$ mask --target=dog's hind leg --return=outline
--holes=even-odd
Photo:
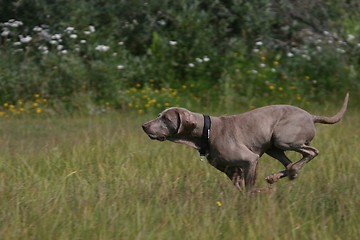
[[[286,168],[287,168],[287,174],[290,180],[292,180],[296,178],[298,173],[304,165],[305,164],[312,160],[313,158],[317,156],[319,152],[316,148],[304,144],[299,147],[300,148],[295,148],[291,150],[298,152],[303,155],[303,158],[298,161],[294,163],[289,164]]]
[[[272,157],[278,160],[282,163],[285,168],[290,164],[292,163],[290,159],[285,155],[284,150],[274,147],[266,151],[267,154]],[[266,177],[266,181],[270,184],[272,184],[278,181],[279,179],[287,176],[287,170],[283,170],[276,173],[270,175]]]

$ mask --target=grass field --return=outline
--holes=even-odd
[[[140,127],[142,122],[154,116],[148,115],[142,116],[115,114],[96,117],[73,117],[0,120],[0,239],[357,239],[360,234],[360,112],[355,107],[349,110],[341,123],[330,126],[318,125],[318,133],[313,143],[320,151],[320,155],[304,167],[297,180],[290,182],[285,178],[276,183],[270,193],[251,194],[239,193],[226,177],[208,164],[199,160],[197,152],[184,146],[171,143],[161,143],[149,140]],[[282,168],[281,164],[265,155],[259,163],[257,187],[267,187],[264,177]],[[314,113],[333,113],[338,109],[312,109]]]

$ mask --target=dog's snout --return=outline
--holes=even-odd
[[[147,122],[143,124],[142,123],[142,128],[144,132],[148,134],[150,130],[151,126],[151,122]]]

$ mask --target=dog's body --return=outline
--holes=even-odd
[[[265,153],[280,161],[286,169],[265,178],[270,184],[286,176],[293,180],[301,168],[318,154],[318,150],[308,145],[316,134],[315,123],[333,124],[340,121],[346,110],[349,97],[347,93],[341,110],[334,117],[315,116],[297,107],[286,105],[271,105],[240,114],[231,116],[210,117],[211,125],[206,154],[209,163],[228,176],[239,190],[245,187],[249,189],[254,185],[258,160]],[[188,145],[199,150],[203,144],[204,116],[198,113],[194,113],[182,108],[169,108],[162,112],[158,118],[143,124],[143,128],[150,138],[162,141],[167,140]],[[287,157],[284,152],[289,150],[296,151],[304,157],[293,164]]]

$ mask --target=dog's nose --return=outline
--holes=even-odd
[[[143,125],[142,123],[142,128],[146,133],[147,125],[146,123],[145,123]]]

